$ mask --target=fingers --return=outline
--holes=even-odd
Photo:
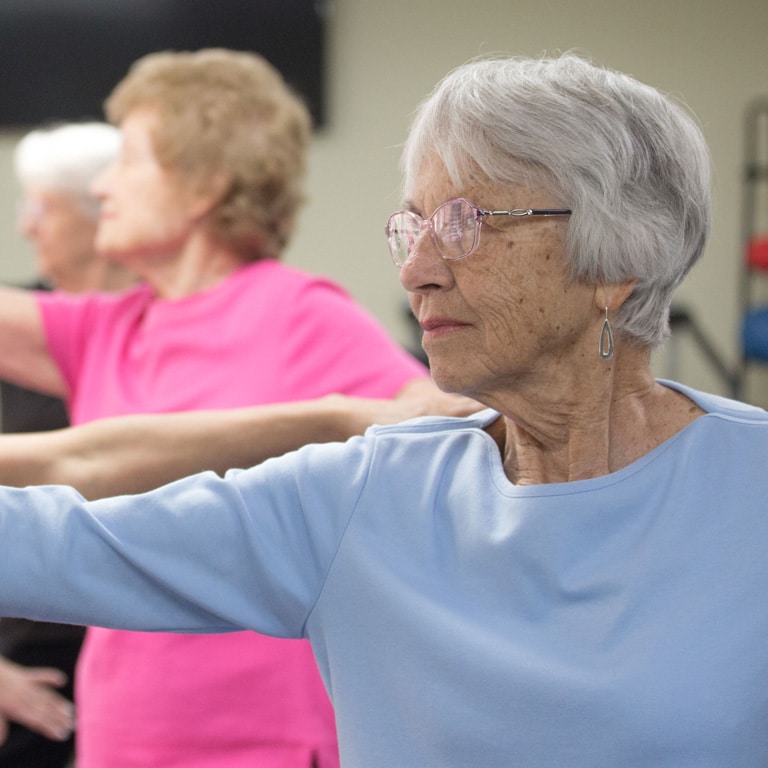
[[[476,401],[461,395],[441,391],[431,379],[423,378],[411,381],[402,388],[395,398],[398,403],[404,406],[410,406],[415,416],[429,415],[466,416],[481,410],[484,406]]]
[[[53,740],[65,740],[70,736],[74,727],[74,707],[72,703],[53,689],[65,683],[67,678],[61,671],[50,668],[28,668],[5,661],[3,665],[3,673],[0,679],[0,718],[16,722]]]
[[[53,740],[66,740],[71,734],[74,727],[74,707],[72,703],[49,688],[44,686],[37,686],[27,690],[24,699],[17,702],[13,712],[8,713],[9,718]]]
[[[25,672],[26,680],[30,683],[58,688],[66,684],[67,680],[67,675],[60,670],[54,668],[40,667],[26,667]]]
[[[48,689],[42,689],[39,695],[26,702],[24,707],[15,718],[19,723],[53,740],[64,741],[71,735],[74,728],[74,707],[71,702]]]

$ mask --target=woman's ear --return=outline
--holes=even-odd
[[[186,193],[187,201],[191,218],[201,219],[211,212],[224,198],[230,188],[230,178],[222,173],[217,173],[197,189],[190,187]]]
[[[601,313],[605,311],[606,307],[609,311],[614,311],[620,308],[633,291],[637,282],[635,279],[617,283],[601,283],[596,286],[595,295],[595,302],[598,309]]]

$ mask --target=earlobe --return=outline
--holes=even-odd
[[[595,291],[595,304],[600,314],[604,313],[606,309],[614,312],[619,309],[631,294],[636,285],[637,281],[633,279],[618,283],[602,283],[597,285]]]
[[[191,216],[196,219],[202,219],[218,206],[228,192],[230,184],[229,176],[219,173],[206,181],[205,186],[198,191],[190,191],[189,196],[189,208]]]

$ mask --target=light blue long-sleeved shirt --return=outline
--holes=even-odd
[[[768,763],[768,413],[674,385],[710,412],[641,459],[611,475],[573,483],[515,487],[504,475],[497,446],[482,428],[496,417],[490,410],[467,419],[427,419],[376,429],[346,444],[311,447],[221,479],[210,473],[183,480],[149,494],[86,503],[70,489],[0,490],[0,614],[147,630],[213,632],[249,628],[286,637],[309,637],[336,710],[343,765],[358,768],[513,768],[616,768],[763,768]]]

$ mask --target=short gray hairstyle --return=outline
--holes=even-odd
[[[14,151],[14,166],[17,179],[22,186],[34,185],[44,189],[66,192],[82,198],[84,211],[95,218],[98,213],[98,202],[91,194],[90,187],[95,178],[118,156],[121,140],[120,131],[115,126],[100,122],[84,122],[64,124],[32,130],[19,141]]]
[[[417,111],[402,157],[405,192],[412,186],[425,159],[436,155],[459,188],[477,180],[503,185],[532,181],[553,194],[558,204],[573,210],[568,227],[567,257],[573,279],[592,283],[637,280],[635,289],[615,318],[614,328],[636,343],[658,346],[669,334],[669,310],[674,290],[703,252],[711,223],[710,160],[707,145],[694,117],[672,98],[624,74],[602,68],[571,52],[560,56],[531,59],[514,57],[474,60],[447,74]]]

